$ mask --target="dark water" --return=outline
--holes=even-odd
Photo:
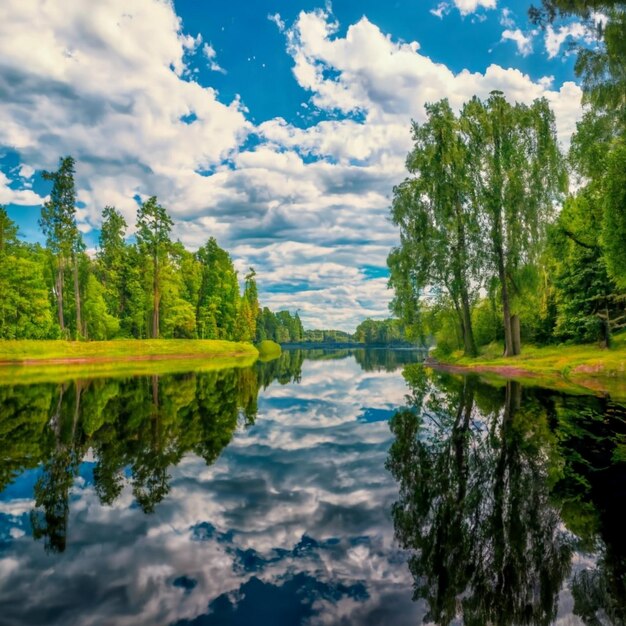
[[[287,351],[280,360],[246,369],[47,384],[0,386],[0,625],[257,625],[553,624],[624,624],[626,610],[626,406],[594,397],[571,397],[510,382],[495,388],[472,378],[456,378],[423,369],[410,351]]]

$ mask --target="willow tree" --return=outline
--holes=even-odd
[[[400,246],[393,250],[388,260],[391,272],[390,284],[395,288],[396,295],[394,303],[395,312],[408,322],[419,306],[420,296],[431,286],[446,291],[452,301],[462,332],[465,354],[473,357],[477,353],[472,326],[471,315],[472,295],[476,291],[479,260],[479,248],[477,244],[479,233],[478,215],[470,193],[469,154],[463,139],[459,122],[446,99],[426,107],[427,120],[424,124],[413,123],[413,149],[407,157],[407,169],[413,175],[395,188],[392,209],[392,220],[400,229]]]
[[[160,322],[161,276],[162,267],[166,261],[171,246],[170,233],[173,222],[167,213],[166,209],[158,203],[156,196],[152,196],[139,208],[137,216],[137,231],[136,236],[139,249],[144,256],[148,258],[151,264],[152,276],[152,316],[151,333],[153,338],[159,338]]]
[[[483,242],[489,263],[485,269],[487,274],[494,273],[498,278],[502,303],[505,344],[505,355],[509,356],[520,353],[519,330],[513,319],[512,298],[520,292],[519,285],[522,270],[535,264],[545,238],[545,230],[564,191],[567,183],[564,163],[557,144],[554,115],[545,99],[537,99],[529,106],[522,104],[511,105],[500,91],[493,91],[485,103],[476,97],[464,106],[461,116],[472,201],[480,214],[480,221],[487,232]]]
[[[76,337],[82,332],[80,292],[78,273],[78,258],[84,247],[76,222],[76,193],[74,180],[75,160],[69,156],[60,159],[58,170],[53,172],[43,171],[43,178],[53,183],[49,200],[43,205],[39,222],[41,228],[46,238],[46,245],[55,258],[55,293],[57,301],[58,320],[61,332],[65,333],[64,300],[64,273],[67,262],[71,259],[73,268],[76,326]]]

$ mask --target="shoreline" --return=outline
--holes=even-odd
[[[626,399],[626,343],[622,340],[619,346],[608,351],[592,346],[554,346],[538,348],[530,347],[527,352],[515,357],[490,356],[486,355],[473,358],[451,356],[450,360],[428,357],[423,364],[434,370],[461,375],[472,374],[505,380],[510,379],[531,385],[579,394],[584,393],[614,398],[621,400]]]
[[[189,367],[195,370],[218,369],[249,366],[256,362],[260,354],[254,344],[217,340],[165,340],[116,340],[100,342],[72,342],[60,340],[40,341],[35,340],[21,341],[0,341],[0,384],[21,383],[38,380],[56,380],[86,377],[141,375],[181,371]]]

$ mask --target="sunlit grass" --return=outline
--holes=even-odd
[[[281,346],[277,343],[271,340],[264,340],[259,343],[257,347],[259,352],[259,359],[262,361],[267,361],[279,358],[282,352]]]
[[[615,396],[626,397],[626,332],[614,337],[613,344],[610,349],[600,348],[597,344],[544,346],[540,347],[528,345],[522,346],[522,354],[512,357],[504,357],[502,345],[492,344],[484,347],[477,358],[468,358],[457,352],[448,357],[438,358],[443,362],[479,370],[487,368],[492,372],[506,375],[515,367],[515,378],[523,378],[523,371],[534,377],[535,383],[553,386],[560,382],[566,382],[578,387],[608,392]],[[503,369],[498,373],[498,367]],[[561,387],[565,385],[555,385]]]
[[[194,370],[199,371],[250,366],[258,359],[258,350],[249,343],[209,340],[122,340],[94,342],[45,341],[0,341],[0,384],[44,382],[56,382],[80,378],[162,374]]]

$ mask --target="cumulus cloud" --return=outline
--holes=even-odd
[[[545,35],[545,46],[549,58],[554,58],[559,52],[562,46],[568,38],[575,39],[585,39],[590,42],[590,35],[588,30],[581,22],[574,22],[570,24],[561,26],[555,30],[552,25],[548,25]]]
[[[479,8],[492,9],[496,9],[496,0],[453,0],[455,5],[461,13],[463,15],[476,12]]]
[[[28,206],[33,206],[40,205],[47,199],[40,196],[30,189],[25,188],[21,189],[14,189],[9,186],[10,182],[9,178],[0,170],[0,205],[5,204],[12,204]]]
[[[156,194],[177,221],[175,233],[188,247],[200,247],[210,235],[234,253],[240,268],[256,265],[263,304],[301,310],[304,325],[353,329],[366,314],[384,318],[390,294],[385,288],[384,271],[387,253],[397,241],[397,232],[387,219],[392,187],[405,177],[404,159],[410,147],[410,119],[424,120],[424,104],[447,96],[456,110],[475,94],[485,98],[493,88],[503,90],[509,99],[527,102],[545,95],[556,111],[559,137],[565,147],[580,113],[580,89],[571,82],[553,88],[546,76],[536,81],[518,70],[492,64],[482,72],[454,71],[430,58],[417,42],[398,42],[364,17],[339,34],[339,26],[328,10],[301,12],[289,27],[279,15],[268,16],[285,36],[287,54],[293,58],[293,78],[310,95],[306,109],[315,121],[297,126],[277,117],[253,124],[239,97],[224,103],[214,88],[198,82],[190,61],[198,54],[203,62],[217,63],[217,52],[199,36],[185,33],[171,3],[154,0],[108,0],[99,3],[77,0],[61,11],[35,0],[6,0],[0,6],[0,145],[17,150],[26,171],[55,168],[59,155],[72,154],[77,160],[78,198],[87,205],[80,213],[84,231],[97,226],[102,206],[116,204],[132,225],[137,205],[134,198]],[[495,7],[495,1],[466,0],[455,3],[462,12]],[[4,183],[0,184],[6,203],[19,196]],[[23,190],[23,203],[39,203],[32,191]]]
[[[504,30],[502,34],[502,41],[509,40],[514,42],[517,47],[518,53],[525,57],[532,53],[533,48],[532,44],[533,38],[533,34],[525,34],[518,28],[513,30],[509,29]]]

